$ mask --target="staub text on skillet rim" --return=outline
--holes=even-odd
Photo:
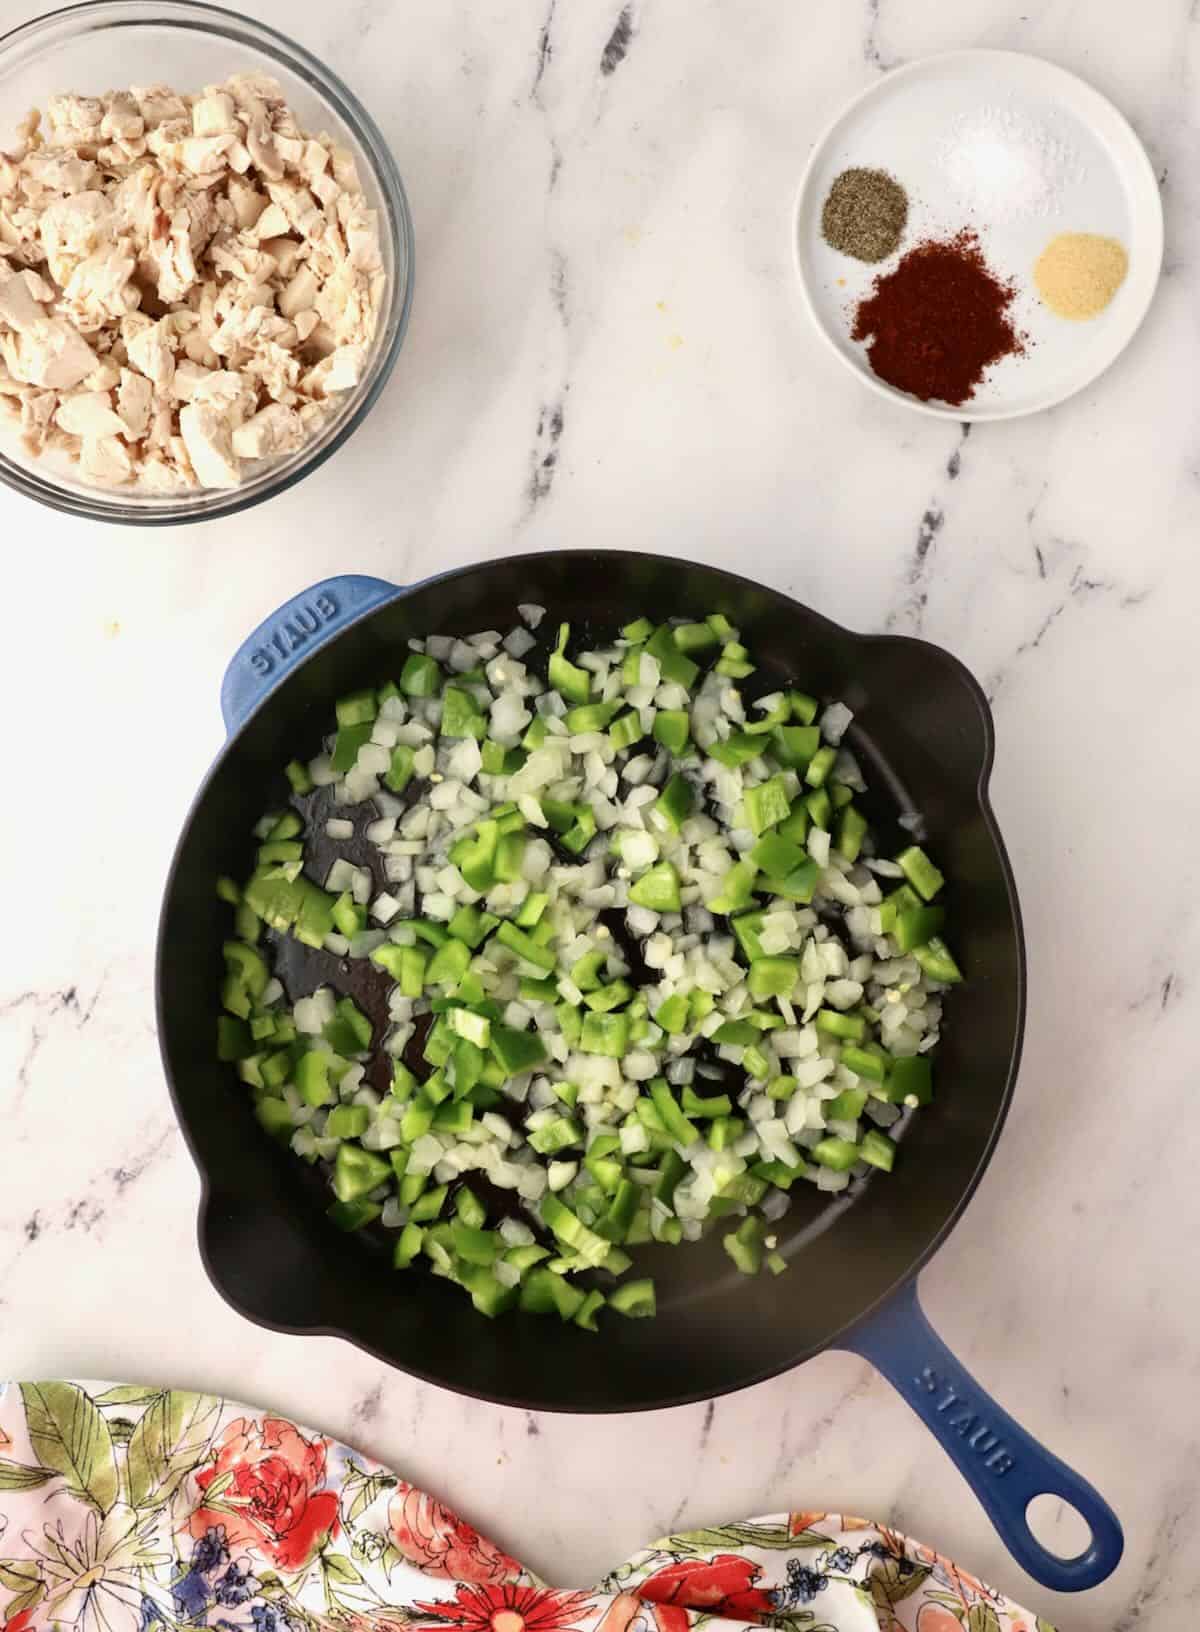
[[[216,1289],[247,1318],[279,1331],[342,1336],[389,1363],[465,1394],[534,1410],[623,1411],[676,1405],[733,1391],[782,1372],[830,1345],[856,1349],[886,1374],[960,1467],[1014,1555],[1035,1578],[1060,1591],[1094,1586],[1117,1566],[1123,1543],[1117,1518],[1093,1487],[1044,1450],[975,1384],[922,1317],[914,1279],[960,1216],[986,1166],[1008,1110],[1019,1061],[1025,1006],[1024,945],[1013,877],[987,798],[994,734],[984,693],[960,662],[938,647],[905,637],[854,634],[776,592],[718,568],[623,551],[551,551],[463,568],[406,589],[365,577],[333,578],[296,596],[255,630],[232,660],[221,693],[229,739],[194,802],[172,865],[159,932],[157,998],[164,1063],[180,1122],[203,1180],[200,1249]],[[296,1177],[297,1164],[258,1131],[232,1072],[216,1063],[212,1039],[226,917],[213,889],[217,873],[246,871],[252,822],[287,792],[281,766],[297,752],[315,751],[337,694],[385,678],[410,636],[512,627],[518,603],[535,601],[583,631],[609,631],[648,611],[695,618],[719,610],[740,627],[767,677],[842,699],[856,712],[851,737],[885,826],[901,812],[918,815],[949,877],[957,937],[968,979],[956,992],[940,1049],[939,1101],[910,1127],[894,1174],[852,1200],[811,1192],[780,1225],[781,1245],[794,1267],[777,1281],[738,1276],[715,1239],[687,1249],[640,1248],[660,1290],[657,1320],[611,1323],[600,1338],[554,1322],[515,1318],[489,1323],[432,1277],[396,1277],[384,1261],[331,1229]],[[1092,1542],[1076,1559],[1059,1559],[1035,1539],[1024,1516],[1030,1499],[1055,1494],[1086,1518]]]

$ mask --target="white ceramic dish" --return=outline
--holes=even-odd
[[[818,330],[845,364],[874,391],[920,412],[961,421],[1010,418],[1049,408],[1091,383],[1125,348],[1145,316],[1159,278],[1163,240],[1162,210],[1156,180],[1144,149],[1125,118],[1106,98],[1067,71],[1037,57],[1004,51],[964,50],[926,58],[891,72],[846,106],[818,140],[802,178],[793,225],[794,249],[801,290]],[[924,238],[952,236],[964,226],[977,231],[991,270],[1019,287],[1009,313],[1016,328],[1030,338],[1026,354],[996,363],[970,400],[958,406],[918,399],[889,386],[872,372],[864,345],[850,340],[854,308],[880,273],[892,269],[905,249]],[[955,191],[943,160],[946,139],[983,110],[1046,130],[1062,159],[1061,182],[1047,208],[1016,215],[1001,194],[993,211],[972,210]],[[834,178],[851,165],[887,169],[906,188],[910,216],[897,254],[871,266],[834,251],[820,235],[821,209]],[[1129,254],[1128,276],[1103,314],[1084,323],[1059,319],[1041,304],[1033,284],[1033,263],[1050,238],[1063,231],[1095,233],[1119,239]]]

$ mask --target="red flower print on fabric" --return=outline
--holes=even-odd
[[[493,1584],[520,1578],[522,1567],[444,1505],[417,1488],[401,1484],[389,1503],[388,1517],[392,1538],[403,1558],[434,1575],[468,1583]]]
[[[719,1554],[710,1559],[687,1559],[665,1566],[646,1579],[637,1589],[640,1596],[662,1606],[673,1606],[679,1609],[714,1611],[728,1618],[752,1621],[772,1612],[774,1606],[770,1592],[754,1585],[761,1574],[761,1567],[748,1559],[734,1554]],[[664,1632],[682,1632],[687,1623],[681,1616],[677,1627],[669,1616],[666,1620],[660,1614],[659,1623]]]
[[[467,1632],[580,1632],[580,1619],[591,1614],[592,1600],[589,1595],[507,1583],[503,1585],[459,1585],[454,1600],[433,1603],[417,1602],[413,1607],[415,1619],[463,1628]]]
[[[325,1480],[327,1440],[306,1438],[291,1424],[280,1418],[264,1417],[261,1427],[242,1417],[229,1424],[217,1444],[215,1460],[194,1475],[202,1493],[220,1479],[220,1510],[200,1506],[190,1517],[188,1529],[198,1539],[218,1523],[225,1527],[227,1546],[255,1548],[282,1570],[298,1570],[308,1563],[327,1539],[337,1535],[339,1526],[336,1494],[320,1489]]]

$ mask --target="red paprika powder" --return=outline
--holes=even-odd
[[[908,251],[892,271],[876,278],[872,293],[858,304],[851,338],[869,341],[867,355],[874,373],[891,385],[922,400],[936,398],[954,406],[970,399],[988,367],[1005,356],[1023,353],[1023,342],[1008,319],[1008,308],[1016,292],[1014,285],[1001,282],[987,267],[976,234],[966,229],[947,241],[926,240]]]

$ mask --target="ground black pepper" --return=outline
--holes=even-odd
[[[908,201],[905,191],[893,177],[881,170],[856,167],[843,171],[833,183],[822,210],[821,228],[823,237],[834,249],[868,263],[875,263],[889,256],[899,245],[907,219]]]
[[[1013,285],[1001,282],[987,267],[976,234],[965,230],[949,241],[924,241],[907,252],[892,272],[876,277],[872,293],[858,305],[851,338],[870,341],[867,353],[873,371],[889,384],[922,400],[935,398],[957,406],[970,398],[989,366],[1005,356],[1023,353],[1024,343],[1008,319],[1008,308],[1016,292]]]

